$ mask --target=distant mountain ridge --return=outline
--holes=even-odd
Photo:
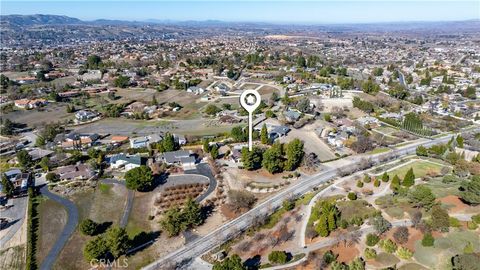
[[[45,25],[68,24],[80,24],[84,22],[79,19],[66,16],[56,15],[33,14],[35,15],[1,15],[0,20],[2,24],[6,23],[15,26],[22,26],[41,25]]]

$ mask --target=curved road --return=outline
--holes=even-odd
[[[48,190],[48,186],[44,185],[40,190],[41,194],[63,205],[67,212],[68,217],[67,222],[64,227],[62,232],[57,240],[41,264],[40,270],[48,270],[53,268],[53,265],[61,251],[76,228],[79,219],[78,210],[75,204],[71,201],[67,199],[53,193]]]
[[[193,241],[146,266],[144,269],[162,269],[162,266],[172,264],[186,265],[191,262],[194,258],[203,254],[227,240],[232,238],[248,228],[253,222],[257,218],[271,214],[274,210],[279,208],[286,199],[303,194],[315,187],[336,177],[339,169],[345,169],[354,167],[364,158],[369,158],[375,165],[385,162],[386,160],[398,158],[405,155],[415,153],[417,146],[421,145],[426,146],[430,146],[435,144],[448,142],[455,134],[451,134],[426,142],[417,142],[389,152],[371,155],[358,155],[331,163],[332,167],[315,175],[296,182],[258,205],[246,213],[226,223],[204,236]],[[472,130],[479,131],[478,127]]]

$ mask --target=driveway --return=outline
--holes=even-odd
[[[53,193],[48,190],[48,186],[44,185],[40,190],[41,194],[52,200],[61,204],[65,208],[67,212],[68,218],[67,222],[62,231],[59,237],[43,261],[40,267],[40,270],[47,270],[52,269],[55,262],[61,251],[75,230],[78,223],[79,216],[77,208],[75,204],[71,201],[67,199]]]
[[[196,199],[197,202],[200,202],[210,195],[215,189],[217,185],[217,182],[210,169],[209,165],[206,163],[198,163],[197,166],[196,173],[197,173],[206,177],[209,178],[209,185],[207,190],[198,197]]]

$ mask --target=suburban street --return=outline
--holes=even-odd
[[[161,269],[163,265],[168,265],[173,263],[186,265],[196,257],[201,255],[213,248],[232,238],[248,228],[256,218],[269,215],[283,204],[281,203],[289,198],[302,195],[313,188],[334,178],[337,176],[338,169],[345,169],[353,166],[363,159],[368,158],[376,165],[387,158],[393,159],[410,154],[415,153],[417,146],[421,145],[428,146],[449,141],[453,135],[448,135],[443,137],[424,142],[417,142],[386,153],[367,155],[358,155],[332,162],[328,164],[329,168],[317,174],[299,181],[258,205],[249,211],[225,224],[208,234],[192,242],[143,268],[146,269]]]

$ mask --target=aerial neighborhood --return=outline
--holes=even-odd
[[[1,15],[0,107],[1,111],[0,142],[0,269],[404,269],[479,269],[480,255],[480,52],[478,20],[421,26],[393,25],[303,27],[299,25],[275,25],[196,23],[89,22],[65,16],[47,15]],[[253,112],[253,149],[248,150],[248,112],[239,103],[240,94],[248,89],[260,93],[261,103]]]

